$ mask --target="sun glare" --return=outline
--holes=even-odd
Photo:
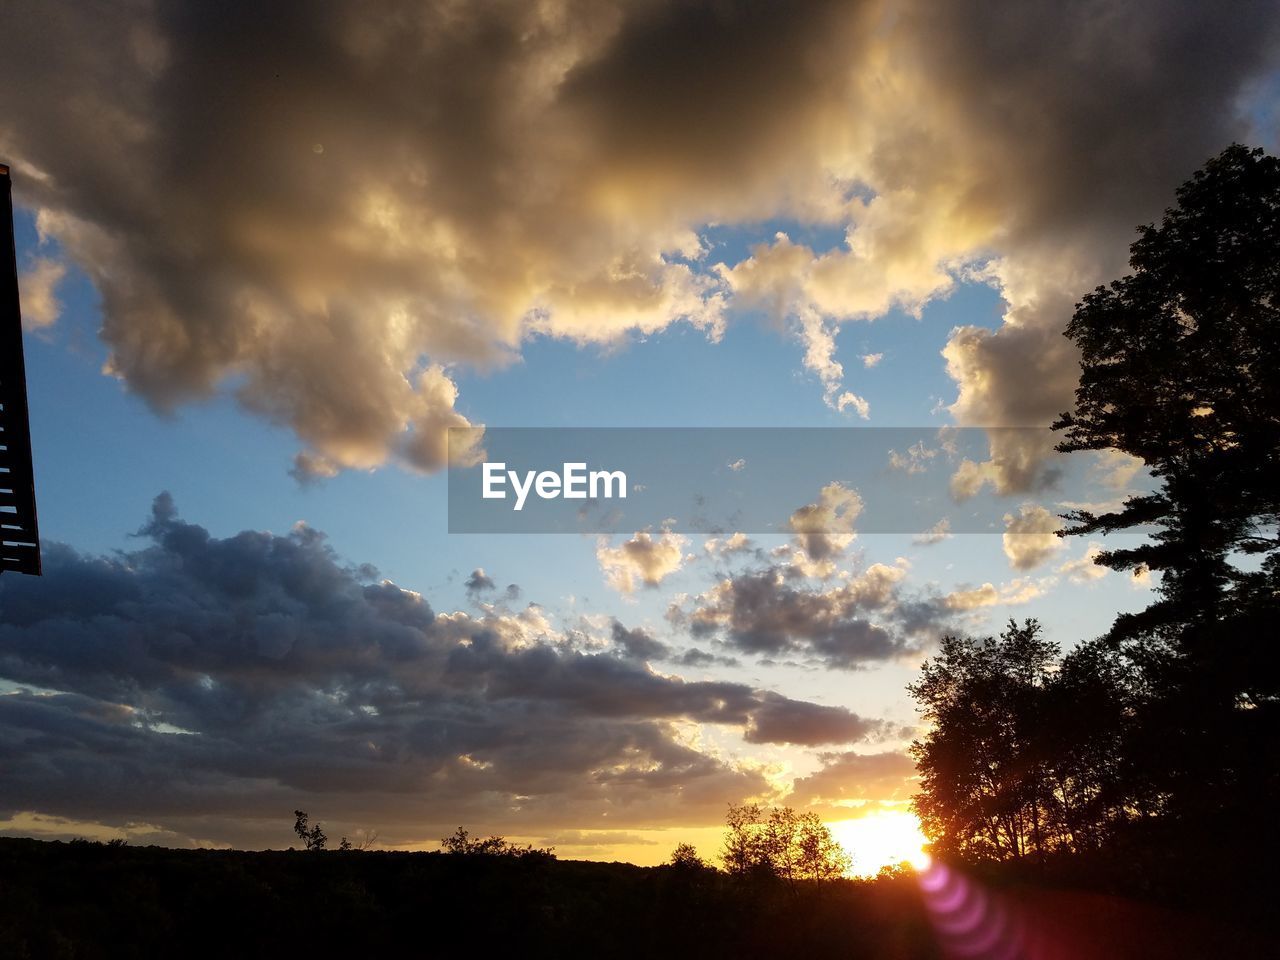
[[[873,876],[883,867],[906,863],[918,870],[926,869],[931,861],[924,849],[927,841],[921,830],[918,818],[910,812],[880,812],[859,818],[828,823],[833,836],[853,859],[851,874],[857,876]]]

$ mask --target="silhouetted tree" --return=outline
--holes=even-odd
[[[1119,639],[1153,634],[1187,644],[1186,628],[1221,617],[1232,589],[1269,580],[1274,588],[1280,538],[1275,535],[1280,515],[1280,319],[1280,160],[1233,144],[1178,190],[1178,206],[1168,211],[1159,227],[1147,225],[1131,248],[1132,274],[1084,297],[1065,333],[1080,347],[1082,369],[1074,412],[1063,415],[1055,426],[1065,432],[1062,451],[1116,449],[1140,458],[1162,485],[1156,493],[1128,499],[1121,510],[1100,515],[1081,510],[1069,515],[1076,523],[1069,536],[1155,526],[1150,543],[1102,553],[1098,562],[1116,569],[1146,569],[1163,572],[1159,602],[1140,614],[1119,617],[1111,634]],[[1259,555],[1259,569],[1245,574],[1230,563],[1232,553]]]
[[[1038,621],[1026,620],[1021,626],[1012,620],[1000,637],[944,636],[939,654],[923,663],[920,679],[908,688],[931,727],[929,733],[910,748],[920,771],[922,790],[913,803],[936,852],[969,858],[1005,860],[1094,847],[1125,814],[1125,798],[1116,791],[1119,734],[1127,709],[1124,688],[1113,662],[1097,649],[1060,659],[1056,645],[1044,638]],[[1080,722],[1079,706],[1092,705],[1095,716]]]
[[[313,851],[323,851],[328,839],[322,830],[319,824],[309,825],[309,816],[305,811],[295,810],[295,820],[294,831],[302,841],[306,850]]]
[[[1279,798],[1280,662],[1272,641],[1280,600],[1280,339],[1280,159],[1234,144],[1183,185],[1160,224],[1143,227],[1130,252],[1133,273],[1084,297],[1066,331],[1081,350],[1082,371],[1074,411],[1059,419],[1063,451],[1116,449],[1140,458],[1160,484],[1154,493],[1129,498],[1120,510],[1104,514],[1076,511],[1068,536],[1152,528],[1150,540],[1100,554],[1099,562],[1114,569],[1159,571],[1158,600],[1141,612],[1119,616],[1106,639],[1136,670],[1135,689],[1142,701],[1127,749],[1129,775],[1140,804],[1176,817],[1220,822],[1245,806],[1260,814]]]
[[[760,826],[763,820],[762,807],[758,804],[729,805],[726,817],[727,830],[721,857],[727,872],[734,877],[745,878],[754,873],[769,872],[761,836]]]
[[[1105,849],[1119,838],[1164,837],[1161,856],[1198,850],[1202,866],[1246,832],[1255,846],[1280,845],[1273,810],[1280,801],[1280,659],[1272,639],[1280,606],[1280,228],[1280,160],[1234,144],[1182,186],[1160,224],[1143,227],[1130,252],[1133,273],[1084,297],[1065,332],[1080,347],[1082,370],[1074,411],[1060,418],[1061,451],[1121,451],[1141,459],[1159,485],[1153,493],[1128,498],[1120,509],[1106,513],[1074,511],[1065,535],[1149,532],[1150,538],[1101,552],[1099,562],[1114,569],[1159,572],[1158,599],[1144,611],[1119,616],[1108,633],[1060,658],[1034,621],[1013,624],[998,638],[947,638],[911,689],[932,729],[913,749],[923,780],[916,808],[939,852],[998,859]]]
[[[705,869],[709,866],[699,855],[693,845],[682,842],[677,844],[670,857],[669,864],[679,869],[692,871]]]
[[[730,805],[726,816],[727,832],[722,856],[727,872],[739,878],[779,880],[793,888],[801,881],[827,881],[843,875],[851,866],[851,858],[833,838],[828,827],[812,812],[798,813],[790,807],[775,808],[767,811],[758,804]]]
[[[531,845],[522,847],[511,843],[502,837],[473,838],[462,826],[453,835],[441,839],[441,849],[448,854],[467,856],[497,856],[517,858],[548,859],[555,859],[554,848],[536,848]]]
[[[1093,641],[1081,644],[1064,656],[1048,680],[1039,709],[1040,725],[1033,743],[1064,841],[1060,847],[1071,852],[1095,851],[1107,845],[1127,822],[1155,813],[1154,793],[1143,780],[1134,777],[1125,749],[1131,738],[1136,700],[1133,670],[1110,645]]]

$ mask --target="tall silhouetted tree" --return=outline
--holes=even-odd
[[[1103,553],[1099,562],[1117,569],[1145,568],[1163,573],[1160,602],[1138,615],[1117,620],[1115,636],[1174,632],[1221,615],[1220,604],[1236,586],[1258,580],[1229,563],[1233,554],[1259,554],[1261,570],[1274,582],[1280,544],[1275,528],[1280,516],[1280,264],[1280,159],[1234,144],[1178,190],[1178,203],[1157,226],[1144,226],[1131,249],[1132,274],[1084,297],[1065,333],[1080,347],[1082,369],[1074,413],[1064,414],[1056,426],[1066,432],[1061,451],[1116,449],[1140,458],[1162,485],[1155,494],[1130,498],[1121,510],[1101,515],[1076,511],[1070,535],[1155,527],[1151,543]]]
[[[1167,814],[1200,822],[1229,820],[1250,809],[1260,814],[1278,798],[1276,733],[1280,732],[1280,660],[1273,639],[1280,602],[1280,288],[1280,159],[1234,144],[1183,185],[1160,224],[1143,227],[1131,250],[1131,274],[1084,297],[1065,332],[1080,347],[1082,370],[1074,411],[1060,418],[1063,451],[1116,449],[1142,459],[1160,485],[1154,493],[1129,498],[1120,510],[1104,514],[1076,511],[1068,535],[1152,530],[1149,540],[1102,553],[1098,562],[1115,569],[1147,569],[1161,573],[1157,600],[1144,611],[1119,617],[1105,640],[1136,668],[1143,702],[1128,751],[1130,775]]]

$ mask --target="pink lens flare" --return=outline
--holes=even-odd
[[[917,878],[932,925],[945,954],[958,960],[1032,960],[1034,954],[1028,950],[1021,921],[1000,897],[980,887],[976,882],[944,864],[936,861],[918,874]]]

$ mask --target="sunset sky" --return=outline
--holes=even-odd
[[[376,831],[381,846],[430,848],[459,825],[555,848],[564,857],[662,862],[681,839],[715,854],[726,804],[751,799],[818,811],[866,869],[896,856],[915,771],[904,750],[919,731],[906,686],[943,631],[994,632],[1010,617],[1037,617],[1062,646],[1100,634],[1118,612],[1146,606],[1152,585],[1090,564],[1096,544],[1053,537],[1054,517],[1080,499],[1058,483],[1044,445],[992,442],[991,459],[963,466],[932,450],[918,454],[1004,504],[990,533],[860,533],[857,513],[816,535],[784,531],[795,510],[830,507],[852,481],[793,462],[809,492],[778,507],[779,532],[711,535],[658,525],[626,535],[448,534],[445,437],[449,427],[1043,427],[1069,407],[1079,366],[1062,330],[1081,294],[1123,273],[1135,226],[1159,217],[1180,181],[1233,140],[1277,149],[1280,41],[1270,3],[1239,2],[1228,17],[1200,2],[952,2],[494,2],[190,4],[155,2],[10,4],[0,36],[0,161],[12,165],[44,578],[0,578],[0,833],[182,845],[289,846],[293,809],[306,809],[334,837]],[[1087,463],[1098,497],[1119,499],[1139,477],[1118,455]]]

